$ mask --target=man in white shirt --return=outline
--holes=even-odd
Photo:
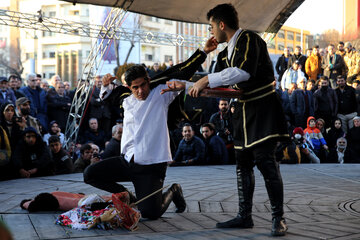
[[[89,184],[100,189],[114,193],[123,191],[127,191],[125,187],[116,182],[132,181],[134,185],[137,199],[141,199],[146,196],[162,188],[164,181],[168,162],[172,161],[167,123],[169,105],[181,92],[172,92],[161,94],[162,89],[166,89],[167,86],[159,83],[164,83],[169,77],[185,79],[193,74],[201,63],[206,59],[206,54],[215,49],[213,38],[208,40],[203,52],[198,50],[189,60],[181,64],[174,66],[175,70],[171,68],[163,73],[165,78],[158,78],[158,81],[151,83],[148,74],[142,65],[136,65],[128,69],[125,74],[125,80],[130,89],[132,94],[123,100],[122,105],[124,109],[123,132],[121,143],[121,153],[125,154],[118,159],[106,159],[88,167],[84,173],[84,181]],[[159,218],[166,210],[172,200],[177,208],[176,212],[184,212],[186,205],[180,184],[173,184],[170,189],[163,193],[159,192],[153,196],[138,204],[138,206],[143,217],[153,219]],[[108,74],[103,77],[103,86],[107,89],[102,89],[107,95],[111,94],[110,83],[112,75]],[[119,90],[117,95],[123,95]]]

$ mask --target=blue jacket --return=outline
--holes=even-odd
[[[34,90],[27,86],[28,87],[23,86],[19,91],[23,93],[30,101],[30,115],[38,119],[45,130],[48,126],[47,110],[47,107],[46,92],[42,89],[38,87]]]
[[[2,93],[0,91],[0,105],[1,105],[7,102],[11,102],[15,107],[16,102],[16,98],[13,90],[8,88],[6,91],[6,97],[4,98]]]
[[[228,162],[228,152],[226,148],[226,146],[224,142],[219,136],[215,135],[214,135],[210,137],[210,139],[205,140],[206,148],[206,164],[227,164]]]
[[[202,140],[196,136],[192,136],[194,137],[189,141],[185,141],[183,138],[180,142],[174,158],[174,161],[179,162],[181,162],[192,159],[194,164],[198,164],[202,162],[204,158],[205,152],[205,146]]]
[[[291,110],[295,116],[304,115],[305,113],[305,99],[303,94],[303,90],[299,89],[298,89],[294,91],[293,92],[290,98],[290,104]],[[306,93],[308,98],[309,108],[309,115],[307,116],[314,116],[314,101],[312,92],[307,90],[305,91]]]

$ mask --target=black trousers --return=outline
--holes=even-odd
[[[238,181],[239,203],[239,212],[241,216],[247,216],[251,214],[252,202],[255,184],[255,180],[253,172],[253,168],[255,164],[263,176],[265,181],[265,184],[270,201],[272,210],[272,217],[283,217],[283,183],[279,168],[279,165],[275,158],[275,150],[277,143],[273,140],[268,140],[251,148],[242,150],[236,150],[237,175]]]
[[[84,182],[100,189],[113,193],[125,191],[127,189],[122,185],[116,182],[133,182],[137,198],[139,200],[148,195],[163,187],[167,166],[166,162],[157,164],[147,165],[141,165],[131,162],[126,161],[123,157],[118,157],[120,158],[104,160],[89,166],[84,170]],[[159,218],[162,214],[162,193],[161,191],[137,205],[143,217],[153,219]]]

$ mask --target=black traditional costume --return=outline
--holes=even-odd
[[[229,221],[217,224],[217,227],[223,228],[232,227],[248,228],[253,226],[253,222],[251,217],[252,207],[252,201],[255,184],[255,180],[253,170],[255,164],[264,176],[266,187],[270,200],[272,210],[273,222],[273,226],[272,230],[273,234],[278,234],[279,225],[284,223],[283,216],[283,184],[278,164],[275,159],[275,148],[278,140],[284,139],[289,137],[286,127],[284,115],[280,101],[273,87],[274,75],[272,63],[269,57],[266,44],[256,33],[246,30],[242,30],[239,34],[232,37],[237,37],[235,46],[229,60],[227,46],[218,56],[215,72],[219,72],[230,67],[236,67],[248,73],[251,77],[246,81],[240,81],[231,87],[243,91],[235,105],[235,111],[233,115],[234,139],[236,154],[238,190],[239,200],[239,212],[237,217]]]

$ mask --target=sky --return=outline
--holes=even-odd
[[[342,33],[343,4],[343,0],[305,0],[300,6],[289,18],[284,25],[291,27],[299,28],[305,30],[309,30],[312,34],[321,33],[329,29],[335,29]]]

